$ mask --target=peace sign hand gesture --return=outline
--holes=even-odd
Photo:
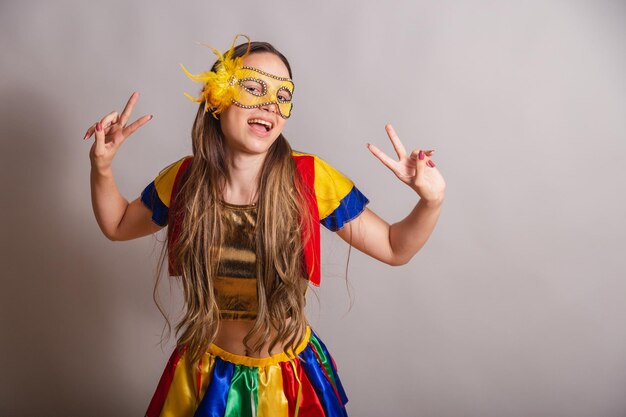
[[[413,150],[408,156],[403,145],[392,126],[389,123],[385,128],[399,160],[395,161],[375,146],[368,143],[368,149],[403,182],[410,186],[420,197],[428,202],[441,202],[444,197],[446,184],[442,176],[430,158],[434,151]]]
[[[86,133],[84,139],[90,138],[95,132],[95,140],[91,147],[89,156],[91,161],[92,167],[100,172],[105,172],[111,168],[113,158],[121,145],[126,139],[140,127],[152,119],[152,115],[146,115],[141,117],[131,124],[127,126],[126,125],[140,93],[135,92],[131,96],[120,116],[115,110],[107,115],[89,128]]]

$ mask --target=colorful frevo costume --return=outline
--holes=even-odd
[[[190,363],[184,346],[178,346],[171,355],[146,413],[146,417],[345,417],[347,398],[338,375],[335,363],[324,344],[308,326],[306,335],[295,351],[288,355],[282,352],[266,358],[256,358],[229,353],[212,343],[198,363]],[[332,231],[338,230],[361,213],[369,201],[348,178],[315,155],[293,152],[292,157],[300,180],[308,191],[306,195],[307,204],[315,225],[308,230],[303,230],[304,261],[311,283],[320,285],[320,224]],[[256,219],[256,205],[239,206],[221,202],[226,231],[214,287],[221,318],[231,320],[254,320],[256,316],[256,263],[253,232]],[[293,85],[291,80],[242,66],[243,57],[232,59],[234,45],[223,55],[214,50],[218,57],[217,72],[191,76],[205,84],[197,102],[205,102],[205,110],[216,116],[230,104],[246,107],[257,107],[269,102],[276,103],[282,118],[290,116]],[[193,156],[187,156],[164,168],[142,192],[141,200],[152,212],[152,220],[159,225],[170,227],[170,240],[178,225],[173,221],[172,210],[180,182],[193,160]],[[179,275],[174,261],[169,259],[169,273],[173,276]]]

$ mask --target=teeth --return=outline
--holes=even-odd
[[[272,127],[272,123],[266,121],[261,119],[252,119],[248,121],[249,124],[254,123],[260,124],[265,126],[269,129],[273,128]]]

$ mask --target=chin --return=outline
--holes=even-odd
[[[231,148],[244,153],[257,155],[267,153],[276,140],[278,138],[267,138],[263,140],[259,140],[259,138],[253,137],[247,140],[243,143],[235,144]]]
[[[280,134],[276,135],[272,132],[267,132],[270,134],[264,137],[260,137],[254,133],[250,135],[246,135],[247,137],[246,143],[252,148],[253,148],[258,152],[267,152],[277,139]]]

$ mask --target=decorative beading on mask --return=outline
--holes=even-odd
[[[239,92],[233,100],[234,105],[244,108],[252,108],[275,104],[281,116],[286,119],[289,117],[293,106],[292,99],[294,88],[294,84],[291,79],[274,75],[252,67],[246,66],[236,70],[235,75],[231,80],[232,85],[238,88]]]
[[[256,68],[243,66],[243,59],[250,54],[250,38],[246,35],[237,35],[230,48],[225,54],[221,54],[217,49],[211,48],[218,58],[215,71],[206,71],[196,75],[189,73],[185,67],[181,64],[182,69],[190,79],[199,82],[203,82],[204,86],[199,96],[195,98],[186,93],[184,94],[191,100],[198,103],[205,102],[205,112],[209,111],[215,117],[231,104],[244,108],[252,108],[275,104],[281,116],[286,119],[290,116],[292,108],[292,99],[294,88],[294,83],[290,78],[282,77],[268,73]],[[235,42],[239,36],[245,36],[248,40],[248,48],[242,57],[232,58]]]

